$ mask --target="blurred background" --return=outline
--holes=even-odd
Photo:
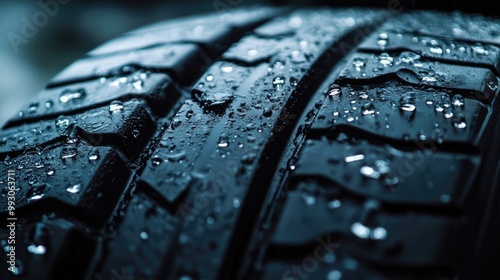
[[[18,109],[45,86],[48,81],[66,66],[97,46],[123,33],[144,25],[162,20],[194,14],[217,12],[213,0],[195,1],[91,1],[65,0],[68,4],[59,5],[59,10],[53,17],[49,16],[47,21],[26,44],[14,44],[18,48],[17,53],[11,42],[16,38],[14,34],[21,36],[24,24],[23,17],[32,22],[34,14],[44,10],[37,1],[25,1],[21,0],[11,1],[0,0],[0,126],[3,126],[8,118],[17,113]],[[222,0],[223,3],[234,3],[238,2],[239,6],[259,4],[254,0]],[[46,2],[50,0],[40,0]]]
[[[140,1],[128,0],[115,1],[109,0],[60,0],[59,11],[48,18],[47,23],[38,29],[35,35],[25,43],[13,46],[12,42],[14,34],[20,36],[24,25],[23,18],[32,22],[34,15],[43,10],[39,2],[47,2],[56,0],[34,0],[30,1],[16,0],[0,0],[0,127],[25,103],[29,102],[30,98],[41,90],[51,77],[95,47],[129,30],[157,21],[194,14],[220,12],[220,4],[236,8],[268,2],[281,4],[288,3],[301,4],[299,3],[339,5],[365,5],[387,7],[387,1],[397,1],[406,9],[455,9],[492,14],[498,14],[495,1],[480,0],[472,1],[461,0],[451,1],[409,0],[263,0],[194,0],[174,1],[144,0]]]

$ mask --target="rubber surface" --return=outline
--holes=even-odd
[[[1,219],[7,220],[8,170],[16,170],[16,268],[8,272],[8,257],[2,253],[0,279],[498,279],[499,219],[500,145],[498,84],[500,71],[500,20],[458,13],[418,12],[392,14],[384,10],[315,8],[292,11],[273,8],[252,8],[155,24],[123,35],[96,49],[61,72],[0,131]],[[1,228],[1,245],[9,253],[9,230]]]

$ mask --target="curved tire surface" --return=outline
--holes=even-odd
[[[9,271],[9,229],[1,228],[1,242],[6,253],[1,255],[0,279],[498,279],[499,224],[500,146],[498,83],[500,71],[500,20],[477,15],[420,11],[393,14],[385,10],[317,8],[293,10],[261,7],[163,22],[132,31],[93,50],[88,55],[69,66],[0,130],[1,219],[9,218],[7,183],[15,178],[16,266]]]

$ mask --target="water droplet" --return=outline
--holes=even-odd
[[[328,208],[331,209],[335,209],[340,207],[341,205],[341,201],[336,199],[334,200],[333,200],[329,202],[328,203]]]
[[[365,158],[363,154],[355,154],[357,155],[353,155],[345,157],[345,159],[344,159],[346,163],[354,162],[356,161],[363,160]]]
[[[185,151],[181,151],[177,153],[170,153],[165,155],[165,159],[169,161],[170,162],[179,162],[186,158],[186,153]]]
[[[367,239],[370,235],[370,229],[362,224],[358,222],[356,222],[351,225],[351,232],[356,236],[363,239]]]
[[[94,150],[90,152],[89,155],[88,160],[89,158],[89,162],[94,162],[99,159],[100,156],[98,151],[96,150]]]
[[[62,159],[67,159],[74,158],[77,154],[77,149],[74,147],[65,147],[61,150],[61,154],[60,154]]]
[[[223,148],[227,147],[229,144],[229,140],[227,136],[226,135],[222,135],[219,140],[218,145],[218,147]]]
[[[427,100],[426,103],[428,105],[432,105],[433,103],[433,101],[431,100]]]
[[[444,107],[442,103],[440,102],[436,102],[435,107],[435,111],[438,112],[442,112],[444,111]]]
[[[247,54],[250,56],[256,56],[258,53],[258,51],[254,49],[251,49],[247,51]]]
[[[297,63],[305,62],[307,59],[305,55],[301,51],[297,50],[293,50],[291,54],[292,62]]]
[[[163,161],[164,160],[157,155],[155,155],[155,157],[154,155],[152,159],[151,159],[153,166],[157,166],[161,164]]]
[[[333,96],[342,94],[341,93],[341,87],[337,84],[332,84],[329,86],[328,93],[327,91],[328,96],[332,97]]]
[[[79,193],[81,189],[81,184],[76,184],[67,188],[66,189],[67,192],[74,194]]]
[[[53,101],[49,100],[45,102],[45,108],[48,109],[52,108],[53,106]]]
[[[480,45],[475,45],[477,46],[473,46],[472,49],[475,54],[484,55],[486,55],[488,53],[485,49],[485,48]]]
[[[493,91],[495,91],[498,87],[497,83],[495,81],[492,81],[488,82],[487,86]]]
[[[415,99],[414,94],[412,93],[406,93],[400,100],[400,110],[407,112],[413,112],[416,110]]]
[[[361,58],[354,58],[352,62],[352,63],[355,67],[356,71],[361,71],[361,67],[362,69],[365,65],[365,60]]]
[[[240,200],[238,198],[234,198],[233,201],[233,207],[235,208],[239,208],[241,203],[240,204]]]
[[[382,40],[378,40],[377,43],[379,46],[384,47],[386,46],[388,42],[386,41],[388,40],[386,40],[380,39]]]
[[[457,94],[453,96],[452,101],[452,105],[454,105],[456,107],[460,107],[464,106],[464,98],[460,95]]]
[[[33,103],[29,105],[27,111],[28,114],[31,114],[36,113],[37,109],[38,111],[39,103]]]
[[[380,33],[378,34],[378,38],[384,40],[388,39],[388,34],[384,32],[385,33]]]
[[[46,250],[45,246],[41,245],[38,245],[32,244],[27,247],[28,252],[32,253],[33,254],[41,255],[45,254]]]
[[[380,177],[380,172],[377,171],[373,168],[369,166],[364,166],[360,168],[360,173],[366,177],[370,178],[377,179]]]
[[[273,84],[276,89],[276,90],[280,90],[283,86],[285,82],[285,81],[284,77],[279,76],[274,78],[272,84],[273,82]]]
[[[425,76],[423,77],[422,78],[422,82],[433,83],[431,82],[435,82],[438,80],[434,77],[430,76]]]
[[[312,195],[307,193],[303,193],[302,192],[301,197],[306,205],[314,205],[316,201],[316,198]]]
[[[370,237],[375,240],[382,240],[386,238],[387,236],[387,230],[385,228],[381,227],[377,227],[371,231],[371,235]]]
[[[299,28],[303,23],[302,19],[298,16],[294,16],[289,19],[289,23],[288,23],[291,27],[295,28]]]
[[[399,178],[395,176],[390,175],[386,175],[383,181],[384,184],[393,190],[394,190],[395,186],[399,183]]]
[[[121,77],[116,79],[108,85],[115,87],[120,87],[121,85],[126,83],[127,81],[127,77]],[[126,72],[128,72],[127,70]]]
[[[140,238],[143,240],[145,240],[149,239],[149,235],[148,232],[144,231],[143,230],[140,234]]]
[[[341,280],[342,278],[342,273],[338,270],[333,270],[329,272],[327,276],[327,280]]]
[[[375,161],[375,165],[377,169],[377,171],[381,174],[386,174],[390,172],[390,168],[388,162],[380,159]]]
[[[371,115],[375,113],[375,105],[374,107],[373,103],[370,102],[365,104],[361,107],[362,114],[365,115]]]
[[[141,80],[139,80],[134,82],[133,81],[132,85],[137,91],[141,91],[143,88],[143,84],[145,83]]]
[[[136,129],[135,128],[132,132],[132,134],[134,138],[138,138],[140,135],[140,131]]]
[[[441,55],[443,53],[443,49],[441,47],[437,46],[432,46],[434,47],[430,47],[429,50],[431,53]]]
[[[45,188],[45,184],[42,184],[34,186],[33,187],[29,189],[26,195],[27,197],[28,202],[35,201],[41,199],[44,195]]]
[[[56,129],[61,133],[66,132],[70,124],[70,120],[62,116],[55,121]]]
[[[109,106],[109,112],[113,113],[118,112],[120,112],[124,107],[122,102],[120,101],[113,101]]]
[[[388,66],[392,65],[393,59],[388,53],[383,53],[378,56],[378,58],[380,63],[384,66]]]
[[[269,108],[265,108],[263,111],[263,116],[267,117],[271,117],[272,115],[272,110]]]
[[[86,93],[84,89],[82,88],[78,89],[69,89],[65,90],[61,93],[59,97],[59,101],[62,103],[77,101],[85,97]]]
[[[227,73],[229,73],[233,71],[233,67],[228,65],[224,65],[221,67],[221,71]]]
[[[207,75],[205,79],[208,81],[212,81],[214,79],[213,75]]]
[[[402,103],[400,109],[404,111],[411,112],[413,112],[416,108],[417,107],[413,104],[408,103],[404,103],[403,105]]]
[[[415,62],[419,60],[421,58],[420,55],[413,53],[403,53],[398,57],[399,62],[408,64],[412,64],[415,66],[416,63]]]
[[[453,111],[449,108],[445,108],[444,112],[443,113],[444,117],[448,119],[452,117],[453,117]]]
[[[467,124],[466,123],[466,119],[464,114],[460,113],[453,119],[453,127],[461,129],[466,128]]]
[[[369,95],[364,91],[360,91],[357,96],[359,99],[368,99],[369,97]],[[354,103],[356,102],[352,102],[350,103]]]

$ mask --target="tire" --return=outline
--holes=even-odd
[[[498,80],[500,72],[500,20],[478,15],[421,11],[398,13],[385,10],[354,8],[319,8],[294,11],[274,8],[255,8],[158,23],[124,35],[96,49],[61,72],[0,131],[1,218],[16,229],[1,228],[1,279],[495,279],[499,279],[497,253],[500,248],[499,203],[500,146]],[[15,267],[8,263],[15,251]]]

